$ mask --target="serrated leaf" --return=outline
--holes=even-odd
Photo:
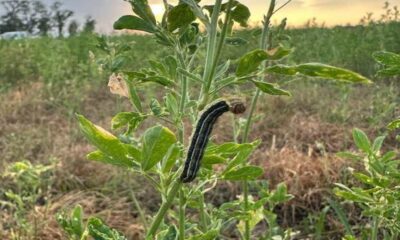
[[[168,13],[168,30],[172,32],[173,31],[177,29],[188,25],[194,21],[196,20],[196,16],[189,5],[185,4],[179,4],[171,9]]]
[[[290,92],[287,91],[279,88],[275,85],[270,83],[258,81],[253,81],[255,80],[251,81],[255,84],[255,86],[263,92],[268,94],[271,95],[291,96]]]
[[[369,153],[371,152],[371,144],[366,134],[361,130],[356,128],[356,129],[353,130],[353,138],[355,143],[359,149],[368,154]]]
[[[261,176],[263,173],[263,169],[259,167],[255,166],[246,166],[238,169],[234,169],[227,172],[223,174],[223,179],[228,180],[236,181],[247,180],[247,181],[254,180]]]
[[[148,129],[144,134],[142,138],[143,149],[142,152],[142,160],[141,165],[143,170],[145,171],[149,170],[162,160],[167,153],[170,147],[177,141],[176,137],[168,128],[160,126],[155,126],[155,127]]]
[[[156,31],[155,30],[151,24],[150,26],[147,22],[140,18],[135,16],[129,15],[125,15],[120,18],[114,23],[113,28],[116,30],[122,30],[126,29],[129,30],[133,30],[144,31],[149,33],[153,33]]]
[[[294,75],[299,74],[311,77],[323,78],[326,79],[337,80],[356,83],[372,83],[372,81],[365,77],[359,74],[349,70],[328,65],[317,63],[308,63],[306,64],[302,64],[293,66],[277,65],[267,68],[265,72],[268,73],[272,73],[284,75],[289,75],[293,76]]]

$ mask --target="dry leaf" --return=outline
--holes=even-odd
[[[128,97],[129,99],[129,91],[128,86],[123,78],[123,76],[119,74],[117,76],[114,72],[110,77],[109,79],[108,86],[110,89],[111,93],[122,96],[123,97]]]

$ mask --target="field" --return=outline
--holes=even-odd
[[[129,99],[111,93],[107,84],[111,73],[109,65],[117,64],[116,54],[122,51],[123,64],[118,68],[134,70],[150,66],[149,60],[158,60],[172,54],[170,47],[158,45],[154,36],[143,34],[122,35],[109,37],[92,34],[82,34],[67,38],[40,38],[0,42],[0,239],[67,239],[66,234],[57,222],[56,215],[62,211],[70,212],[78,203],[83,208],[85,222],[90,215],[100,217],[106,224],[122,233],[129,239],[144,239],[146,232],[143,217],[149,223],[164,201],[144,175],[86,159],[86,155],[95,149],[82,134],[75,113],[82,114],[91,121],[111,132],[110,121],[117,113],[133,111]],[[282,182],[286,184],[289,199],[271,208],[270,214],[276,217],[276,226],[267,221],[260,221],[253,229],[254,240],[265,232],[272,235],[283,235],[289,228],[293,239],[341,239],[346,235],[354,234],[359,239],[369,239],[370,219],[362,213],[365,208],[334,193],[335,182],[351,187],[365,185],[351,175],[355,171],[366,172],[363,163],[338,156],[338,152],[357,152],[357,147],[353,140],[352,132],[354,128],[362,129],[370,139],[387,134],[382,152],[400,148],[395,133],[388,133],[386,126],[400,115],[399,77],[381,77],[376,74],[381,67],[372,56],[374,52],[381,51],[400,53],[400,22],[387,21],[354,26],[327,28],[315,25],[297,29],[285,29],[283,35],[290,37],[286,41],[295,50],[282,61],[288,65],[311,62],[319,62],[352,70],[372,80],[374,84],[350,84],[301,76],[289,77],[271,76],[270,82],[283,82],[282,86],[291,93],[292,97],[262,95],[256,108],[253,127],[249,135],[251,140],[261,139],[261,143],[251,156],[249,162],[265,171],[247,190],[255,196],[262,179],[270,190],[276,189]],[[240,57],[259,46],[255,28],[236,32],[237,36],[248,41],[245,45],[224,47],[220,62],[232,61],[227,73],[234,73]],[[217,185],[203,195],[210,209],[235,200],[242,194],[240,181],[218,181]],[[224,115],[214,127],[213,142],[221,144],[233,140],[232,116]],[[147,85],[138,91],[144,106],[149,106],[152,98],[162,100],[166,90],[155,85]],[[222,91],[222,95],[240,97],[249,107],[253,94],[252,86],[247,86]],[[232,224],[221,230],[220,239],[239,239],[239,235]],[[137,137],[160,121],[150,117],[134,132]],[[188,130],[182,133],[183,142],[189,143],[191,134],[191,122],[187,120],[183,123]],[[381,239],[397,239],[387,237],[391,232],[385,228],[376,234]],[[198,64],[202,64],[206,55],[204,47],[199,50]],[[187,208],[187,215],[196,220],[196,210]],[[179,216],[171,214],[169,222],[178,222]],[[163,122],[165,126],[176,131],[174,123]],[[192,86],[189,91],[196,95],[201,89]]]

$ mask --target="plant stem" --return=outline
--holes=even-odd
[[[154,219],[152,224],[147,234],[146,239],[146,240],[150,240],[154,239],[156,233],[164,217],[171,206],[178,192],[181,187],[182,183],[180,180],[176,180],[172,185],[165,202],[162,204],[157,214]]]
[[[147,222],[145,216],[145,215],[142,208],[141,208],[139,203],[132,189],[131,190],[131,196],[134,204],[139,213],[140,218],[143,224],[144,229],[147,233]]]
[[[185,238],[185,202],[184,193],[182,189],[182,187],[179,191],[179,240],[184,240]]]
[[[276,0],[271,0],[268,12],[264,18],[262,35],[260,43],[260,47],[264,50],[267,50],[268,46],[267,37],[268,39],[269,27],[271,18],[274,12]],[[249,135],[253,120],[254,113],[256,108],[261,91],[257,89],[253,97],[251,105],[250,110],[245,127],[245,130],[243,135],[242,142],[244,143],[248,142]],[[249,199],[248,182],[243,180],[242,184],[244,201],[244,206],[246,212],[249,206]],[[249,220],[245,220],[245,232],[244,236],[245,240],[250,240],[251,234],[250,224]]]
[[[379,217],[374,217],[373,220],[373,226],[371,236],[371,240],[377,240],[378,238],[379,222]]]
[[[208,37],[207,50],[205,68],[203,77],[204,83],[202,87],[200,95],[200,99],[199,110],[202,110],[208,102],[209,94],[209,90],[212,83],[213,77],[212,69],[215,62],[216,51],[217,45],[217,40],[218,30],[217,32],[219,14],[221,10],[222,0],[216,0],[213,11],[211,19],[211,23],[208,29],[209,36]]]

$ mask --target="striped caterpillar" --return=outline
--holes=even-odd
[[[184,169],[180,177],[181,181],[185,183],[191,182],[195,179],[200,168],[201,161],[203,157],[208,141],[214,125],[219,117],[223,115],[226,112],[230,111],[235,114],[239,114],[244,113],[246,109],[243,103],[237,102],[232,102],[230,103],[224,100],[221,100],[211,104],[201,115],[198,121],[188,150],[187,157],[185,163]]]

